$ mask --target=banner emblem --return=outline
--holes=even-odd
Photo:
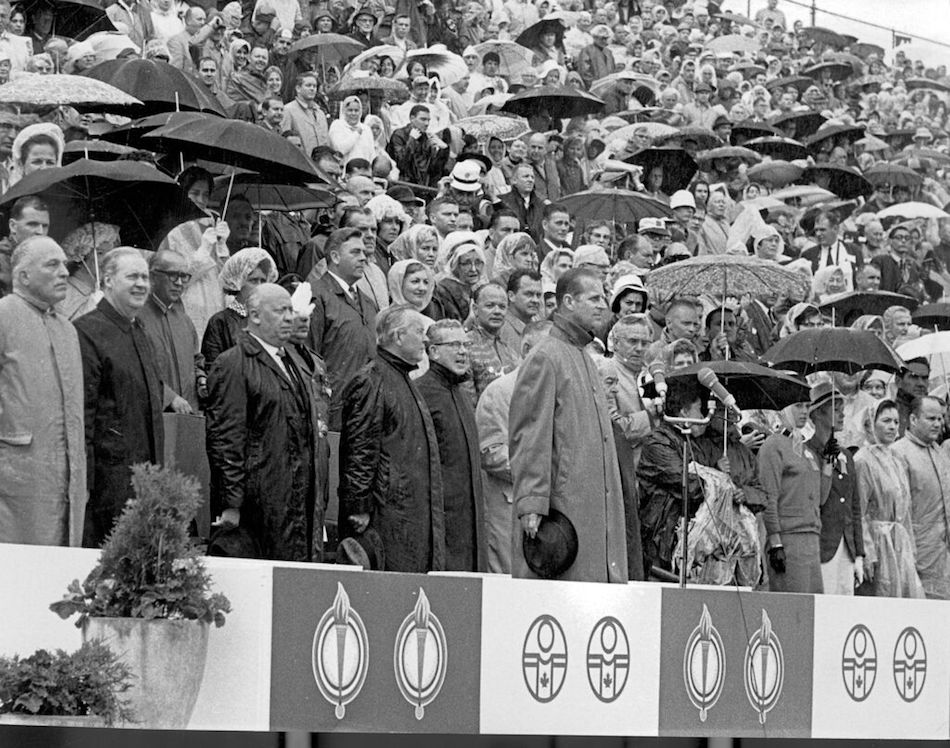
[[[868,627],[862,624],[856,624],[849,632],[845,641],[842,656],[842,674],[845,688],[850,698],[857,702],[864,701],[870,694],[875,683],[877,670],[877,653],[875,641]]]
[[[913,702],[920,696],[925,684],[927,669],[927,659],[924,641],[919,631],[913,627],[907,627],[899,635],[895,646],[893,666],[895,684],[899,695],[905,702]]]
[[[699,623],[689,636],[685,649],[683,669],[685,686],[691,702],[699,711],[700,721],[706,721],[709,711],[716,703],[721,695],[725,674],[725,657],[723,643],[718,631],[712,623],[707,606],[704,604]]]
[[[552,615],[542,614],[531,624],[525,638],[522,654],[522,668],[524,680],[529,692],[538,702],[545,703],[552,701],[559,693],[565,680],[568,662],[568,653],[566,639],[560,623]]]
[[[589,683],[594,694],[600,700],[607,703],[615,701],[621,695],[626,683],[630,666],[630,657],[629,642],[625,631],[619,620],[611,616],[607,616],[598,621],[591,633],[587,649],[587,670]]]
[[[368,668],[368,638],[364,624],[358,613],[351,608],[348,596],[343,586],[338,581],[337,592],[332,606],[325,611],[316,628],[313,639],[311,659],[314,678],[320,692],[329,703],[335,705],[335,717],[343,720],[346,705],[355,699],[364,685]]]
[[[394,654],[394,673],[399,690],[408,703],[415,707],[415,716],[418,721],[423,719],[426,706],[432,703],[438,695],[444,683],[447,667],[447,643],[443,627],[435,614],[431,612],[430,605],[424,590],[420,587],[418,599],[413,611],[403,621],[396,635]]]
[[[762,610],[761,627],[751,636],[746,649],[743,668],[745,688],[748,700],[752,706],[759,714],[759,724],[764,724],[768,714],[776,705],[781,695],[784,678],[784,659],[782,647],[779,639],[772,629],[772,624],[766,611]]]

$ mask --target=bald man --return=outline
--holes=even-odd
[[[68,278],[65,253],[54,240],[41,236],[26,239],[11,255],[13,294],[0,299],[0,481],[0,542],[33,544],[78,546],[81,542],[86,498],[85,458],[83,424],[82,362],[76,330],[54,307],[65,298]]]
[[[213,513],[221,512],[218,526],[224,530],[240,526],[255,540],[257,558],[318,563],[322,558],[322,539],[328,469],[326,384],[320,367],[310,365],[290,343],[296,317],[287,291],[274,284],[262,284],[251,295],[247,302],[247,325],[237,344],[217,357],[208,379],[207,429]]]

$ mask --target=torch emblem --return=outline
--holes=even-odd
[[[705,722],[710,709],[716,704],[722,692],[725,674],[725,659],[723,643],[718,631],[712,623],[710,614],[705,603],[698,625],[694,628],[687,641],[683,665],[685,686],[691,702],[699,711],[700,720]]]
[[[784,679],[784,658],[781,643],[774,631],[768,614],[763,609],[761,627],[753,633],[746,648],[743,667],[745,688],[748,700],[759,715],[759,723],[764,724],[768,714],[775,706],[780,698]]]
[[[364,685],[368,668],[368,638],[364,624],[358,613],[352,608],[347,594],[342,584],[338,583],[337,592],[332,606],[325,611],[318,624],[314,634],[312,649],[312,665],[315,681],[323,697],[334,706],[337,719],[343,719],[347,704],[354,700]]]
[[[403,621],[396,635],[394,651],[394,673],[399,690],[408,703],[414,707],[416,720],[423,720],[426,707],[436,699],[444,683],[447,667],[447,643],[442,625],[431,609],[425,592],[420,587],[418,599],[413,611]]]

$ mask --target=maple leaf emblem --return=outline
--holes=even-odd
[[[549,684],[550,680],[547,674],[548,673],[543,673],[540,679],[540,682],[543,687],[547,687]]]
[[[608,674],[604,676],[603,681],[604,685],[609,688],[612,685],[613,681],[609,673]]]

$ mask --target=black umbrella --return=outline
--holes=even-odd
[[[39,195],[48,205],[55,220],[51,222],[50,235],[59,242],[74,229],[88,222],[95,221],[118,225],[123,244],[144,249],[157,250],[168,231],[184,221],[205,217],[176,182],[152,167],[133,161],[104,162],[81,159],[67,166],[37,171],[23,178],[0,198],[0,210],[5,218],[16,199],[30,195]]]
[[[782,137],[772,136],[770,137],[760,137],[749,140],[744,143],[745,147],[756,152],[769,157],[788,161],[808,158],[807,148],[800,141]]]
[[[645,107],[641,109],[620,111],[612,115],[623,119],[629,123],[652,122],[668,123],[679,116],[674,110],[667,109],[659,107]]]
[[[157,60],[131,59],[118,59],[102,62],[81,74],[108,83],[144,102],[139,116],[171,111],[200,111],[225,117],[225,113],[218,102],[197,79],[168,63]]]
[[[809,400],[810,387],[807,382],[792,374],[752,363],[729,360],[718,361],[700,362],[676,371],[667,375],[667,382],[671,387],[681,382],[685,384],[695,384],[700,369],[707,368],[712,370],[728,392],[735,397],[739,408],[745,410],[761,409],[766,410],[780,410],[792,404]]]
[[[788,137],[793,137],[799,140],[803,140],[816,132],[827,119],[824,115],[812,110],[790,113],[774,118],[771,122],[772,126],[783,131],[788,127],[794,125],[794,133]]]
[[[851,53],[863,59],[867,59],[872,54],[878,55],[879,60],[884,58],[884,49],[878,45],[866,42],[858,42],[860,43],[850,45]]]
[[[914,323],[923,328],[930,330],[950,330],[950,303],[933,303],[920,306],[913,312],[912,317]]]
[[[801,36],[805,39],[827,46],[839,49],[857,41],[857,38],[849,35],[841,34],[830,29],[818,26],[805,28],[801,30]]]
[[[636,224],[644,217],[673,218],[672,210],[665,203],[637,192],[617,189],[611,189],[602,192],[586,191],[580,192],[561,198],[558,202],[566,207],[572,217],[579,221],[608,220],[620,224]]]
[[[821,311],[830,313],[833,309],[836,326],[848,326],[860,315],[882,315],[890,306],[903,306],[911,310],[915,309],[918,303],[916,299],[900,293],[880,292],[849,292],[822,303],[819,307]]]
[[[817,64],[802,70],[803,75],[811,77],[815,80],[819,81],[829,77],[836,82],[842,81],[855,74],[854,68],[851,64],[843,62],[828,61]]]
[[[659,166],[663,171],[663,181],[661,187],[662,192],[669,195],[678,190],[685,189],[696,172],[698,168],[696,161],[682,148],[666,147],[645,149],[626,159],[626,162],[641,166],[644,171],[644,182],[653,168]]]
[[[335,199],[333,193],[326,189],[320,187],[281,183],[259,174],[247,173],[234,176],[233,185],[229,175],[215,178],[215,189],[211,196],[211,203],[222,207],[227,200],[229,189],[232,197],[243,196],[249,201],[255,210],[266,210],[282,212],[297,211],[334,207]]]
[[[780,134],[776,129],[765,123],[748,120],[744,120],[732,125],[730,140],[732,145],[745,145],[746,141],[753,139],[772,136],[776,136]]]
[[[545,86],[523,91],[511,98],[501,107],[502,111],[513,113],[527,118],[547,113],[552,118],[566,119],[601,112],[604,106],[603,100],[579,90],[560,86],[556,87]]]
[[[143,142],[156,144],[151,149],[180,152],[189,157],[198,157],[228,165],[265,173],[273,178],[286,178],[296,181],[320,181],[320,176],[310,160],[297,148],[276,133],[248,122],[212,117],[196,117],[186,114],[173,116],[165,126],[152,131],[143,137]]]
[[[857,202],[853,200],[829,200],[820,202],[807,208],[799,219],[799,224],[802,228],[807,236],[811,236],[814,231],[814,224],[820,214],[827,212],[833,213],[838,219],[839,223],[847,219],[854,211],[857,207]]]
[[[920,89],[929,89],[941,92],[950,92],[950,86],[939,81],[921,77],[912,77],[904,80],[905,87],[908,91]]]
[[[803,143],[808,149],[814,153],[819,153],[821,144],[831,139],[837,140],[842,138],[849,143],[852,143],[864,136],[865,128],[859,125],[832,125],[821,127],[813,134],[803,139]]]
[[[865,178],[875,186],[900,186],[912,188],[920,187],[924,178],[911,168],[892,163],[878,162],[864,172]]]
[[[96,32],[117,30],[100,4],[94,0],[25,0],[16,4],[19,9],[23,10],[28,18],[32,18],[38,8],[42,6],[52,7],[54,21],[51,34],[78,40],[82,40]]]
[[[874,369],[890,372],[899,371],[902,362],[891,349],[872,332],[836,327],[807,329],[796,332],[781,340],[763,354],[762,359],[778,369],[787,369],[803,375],[824,371],[839,371],[851,375],[863,370]]]
[[[827,165],[820,165],[807,167],[799,183],[804,184],[814,184],[830,191],[844,199],[853,199],[860,196],[869,197],[874,193],[874,186],[855,169],[851,167],[843,167]]]
[[[540,46],[540,40],[543,35],[549,33],[554,33],[556,38],[554,43],[558,46],[563,45],[563,37],[566,29],[566,25],[560,17],[553,16],[544,18],[528,27],[515,39],[516,43],[529,49],[534,49]]]
[[[666,136],[658,141],[659,144],[665,144],[674,142],[682,144],[688,141],[694,141],[698,149],[703,150],[722,146],[723,142],[715,133],[708,129],[696,126],[681,126],[678,133]]]
[[[144,136],[165,125],[175,116],[177,122],[187,117],[199,119],[206,115],[198,112],[181,112],[168,111],[140,118],[101,134],[98,139],[134,148],[147,150],[156,147],[154,143],[144,143]]]
[[[68,142],[64,148],[62,161],[64,165],[68,164],[81,158],[85,158],[100,161],[114,161],[134,151],[134,148],[102,140],[77,140]]]
[[[766,88],[770,91],[780,88],[785,89],[789,87],[793,87],[798,91],[799,95],[803,94],[807,89],[814,85],[814,80],[806,76],[790,76],[775,79],[766,82]]]

